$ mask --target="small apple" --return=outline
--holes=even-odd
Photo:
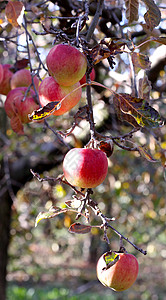
[[[79,81],[84,75],[86,71],[87,67],[87,62],[86,58],[83,53],[82,53],[76,48],[72,46],[65,44],[58,44],[51,49],[46,58],[46,62],[48,69],[50,75],[61,85],[65,86],[69,86],[73,85]]]
[[[3,66],[2,64],[3,72],[2,70],[3,74],[3,78],[0,80],[2,80],[0,86],[0,94],[5,95],[7,95],[10,90],[11,90],[10,81],[13,74],[10,70],[11,67],[13,67],[9,64],[4,64]]]
[[[93,68],[90,74],[90,78],[92,82],[95,78],[95,72],[94,68]],[[85,83],[86,83],[86,74],[84,74],[84,75],[80,81],[80,83],[81,85]]]
[[[80,100],[81,99],[82,89],[80,88],[72,93],[72,91],[76,88],[80,86],[80,83],[78,82],[71,86],[65,87],[66,86],[61,86],[57,83],[53,77],[49,76],[44,79],[41,83],[39,87],[39,99],[42,106],[42,107],[46,105],[48,103],[52,101],[61,100],[67,95],[71,93],[70,95],[65,98],[61,103],[61,105],[60,109],[54,112],[53,115],[57,115],[55,116],[61,115],[72,109]]]
[[[17,87],[29,87],[32,83],[32,79],[30,71],[27,69],[21,69],[19,70],[15,73],[13,75],[11,79],[11,89],[13,89]],[[33,76],[35,77],[33,78],[36,89],[37,90],[38,90],[39,84],[39,78],[38,80],[37,76]],[[33,90],[33,85],[31,87]]]
[[[99,259],[97,263],[96,272],[97,270],[97,276],[99,280],[103,285],[112,289],[116,291],[123,291],[127,289],[132,286],[132,285],[135,281],[137,277],[139,268],[138,262],[135,256],[131,254],[125,253],[115,253],[111,251],[108,252],[103,254]],[[113,255],[114,258],[116,256],[115,260],[111,260]]]
[[[7,96],[5,101],[4,106],[6,113],[11,120],[11,124],[12,128],[15,132],[19,133],[23,132],[23,128],[21,124],[25,124],[30,122],[28,115],[32,113],[35,110],[39,109],[39,105],[36,103],[35,98],[35,93],[33,90],[29,90],[27,94],[27,87],[19,87],[10,91]]]
[[[100,150],[96,149],[86,148],[72,148],[66,155],[63,162],[63,169],[64,175],[68,182],[74,186],[80,187],[83,188],[93,188],[97,186],[103,182],[107,174],[108,168],[108,161],[106,156],[104,152]]]

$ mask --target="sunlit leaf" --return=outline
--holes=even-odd
[[[87,225],[84,225],[79,223],[75,223],[71,225],[69,229],[69,232],[74,233],[81,234],[85,234],[90,232],[92,227]]]
[[[9,23],[11,23],[13,27],[18,27],[22,24],[24,12],[25,8],[22,2],[18,1],[9,1],[6,6],[5,11],[6,16]]]
[[[112,251],[108,251],[110,252],[105,253],[103,257],[105,261],[106,265],[106,268],[103,269],[107,269],[114,265],[119,259],[119,255],[116,253]]]
[[[132,23],[133,21],[137,21],[139,16],[138,12],[139,6],[139,0],[125,0],[126,12],[126,17],[129,23]]]
[[[134,52],[131,56],[133,65],[134,65],[135,70],[139,70],[137,69],[140,68],[144,70],[149,70],[151,67],[151,62],[149,61],[149,57],[146,55],[144,55],[139,53]]]
[[[158,7],[153,0],[143,0],[143,1],[148,8],[148,11],[145,13],[144,18],[146,23],[147,29],[151,30],[151,31],[157,26],[158,26],[161,20],[161,13]]]
[[[157,128],[162,126],[163,124],[163,120],[161,120],[159,113],[153,108],[150,106],[148,102],[143,99],[134,97],[128,94],[115,94],[113,98],[114,104],[115,107],[119,109],[119,115],[122,120],[123,120],[124,114],[125,114],[129,115],[125,117],[124,121],[126,121],[130,123],[135,127],[135,123],[133,123],[133,119],[130,117],[133,117],[138,126],[150,128]],[[120,110],[123,114],[120,115]],[[129,118],[128,120],[128,116],[130,116]]]
[[[151,83],[148,79],[147,75],[145,75],[144,78],[140,78],[139,81],[139,85],[138,92],[139,98],[144,99],[148,101],[150,98],[150,93],[152,86],[151,88]]]
[[[59,101],[53,101],[51,102],[50,102],[46,105],[43,107],[39,109],[34,111],[30,116],[29,114],[29,119],[33,121],[39,121],[45,119],[45,118],[51,116],[54,111],[60,109],[61,105],[61,102]]]
[[[58,215],[66,212],[68,211],[70,211],[66,208],[63,209],[58,207],[54,207],[52,208],[47,212],[40,212],[36,218],[35,223],[35,228],[39,222],[44,219],[48,219],[56,217]]]
[[[81,203],[81,200],[74,198],[73,200],[69,200],[65,201],[65,204],[70,208],[78,209],[81,205],[82,201]]]
[[[138,146],[138,148],[140,155],[150,162],[157,162],[157,160],[152,157],[145,149],[144,147],[140,146]]]
[[[124,113],[121,109],[120,103],[116,97],[113,98],[114,109],[117,116],[120,121],[125,122],[125,121],[129,123],[134,127],[136,128],[140,127],[133,116],[129,114]]]

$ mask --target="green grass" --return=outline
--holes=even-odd
[[[83,300],[90,300],[88,299],[95,300],[101,300],[102,296],[96,293],[87,292],[77,295],[71,295],[71,291],[69,289],[61,287],[59,288],[50,288],[32,287],[28,288],[16,286],[17,285],[13,285],[8,287],[7,294],[7,300],[56,300],[54,299],[61,300],[78,300],[76,299]],[[115,300],[115,297],[110,295],[104,295],[104,300]]]

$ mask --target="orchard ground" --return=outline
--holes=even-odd
[[[48,246],[47,241],[43,239],[37,245],[31,245],[31,249],[34,247],[32,255],[27,251],[21,254],[20,258],[16,257],[11,260],[9,265],[8,284],[8,300],[26,300],[30,299],[34,300],[55,299],[93,299],[98,300],[102,298],[112,300],[129,299],[133,300],[138,299],[145,300],[149,299],[160,300],[166,300],[166,291],[165,280],[166,266],[162,257],[155,252],[151,252],[150,256],[143,257],[142,255],[139,255],[138,260],[140,265],[140,269],[138,277],[136,281],[132,287],[126,291],[122,292],[115,292],[110,289],[103,287],[96,277],[96,265],[87,263],[79,257],[76,259],[73,257],[68,258],[66,252],[62,253],[58,255],[53,252],[50,246]],[[155,243],[159,253],[161,248],[161,243]],[[65,233],[67,238],[70,240],[70,233]]]

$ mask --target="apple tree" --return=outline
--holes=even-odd
[[[126,252],[128,244],[143,255],[147,254],[146,248],[137,246],[137,240],[131,240],[113,224],[116,216],[111,216],[104,213],[95,199],[95,188],[102,184],[110,174],[116,153],[132,153],[140,163],[147,159],[149,164],[159,164],[163,179],[165,175],[165,148],[164,139],[166,135],[165,129],[164,108],[166,87],[165,82],[165,47],[166,41],[164,23],[164,7],[161,1],[145,0],[123,1],[89,0],[79,1],[66,0],[60,1],[33,1],[0,1],[1,21],[0,29],[1,57],[0,71],[1,117],[1,167],[0,176],[1,188],[0,233],[1,237],[0,256],[0,293],[5,300],[6,275],[11,215],[17,204],[16,194],[23,185],[30,180],[62,185],[68,191],[72,199],[64,202],[65,207],[52,205],[49,210],[40,212],[36,217],[36,226],[42,219],[53,219],[70,212],[75,215],[75,221],[69,227],[69,232],[77,234],[91,233],[94,228],[98,230],[111,251],[102,256],[103,261],[97,276],[104,285],[123,290],[131,286],[137,277],[138,272],[137,259]],[[136,265],[128,271],[134,279],[126,284],[125,280],[118,282],[118,265],[125,272],[125,264],[121,263],[124,257],[133,259]],[[118,249],[112,249],[109,235],[110,231],[116,235],[119,244]],[[43,175],[43,171],[48,171],[61,165],[61,172],[57,176]],[[162,53],[161,57],[154,55],[158,49]],[[111,272],[115,272],[115,279],[109,279]],[[130,168],[130,161],[126,161],[126,168]],[[50,150],[48,141],[53,140]],[[134,263],[129,262],[129,268]]]

